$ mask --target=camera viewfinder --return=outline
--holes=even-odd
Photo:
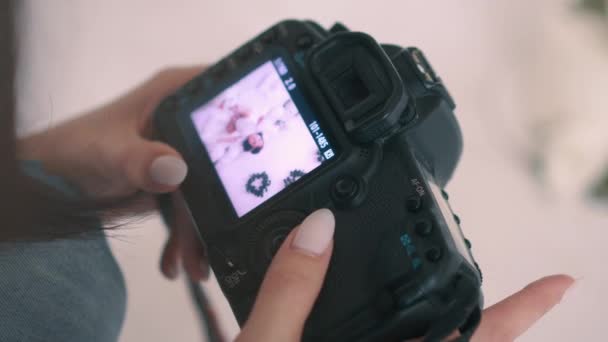
[[[407,103],[407,96],[399,75],[389,58],[377,42],[367,34],[352,32],[341,32],[335,34],[326,41],[313,49],[309,56],[309,63],[313,74],[347,132],[361,142],[369,142],[383,135],[395,127]]]

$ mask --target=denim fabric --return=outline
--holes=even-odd
[[[123,276],[102,233],[91,235],[87,238],[45,242],[0,244],[0,342],[40,341],[83,342],[104,342],[117,341],[125,315],[126,293]],[[45,175],[39,165],[32,163],[24,163],[24,169],[31,175],[69,192],[74,193],[61,179]]]

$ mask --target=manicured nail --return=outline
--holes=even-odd
[[[333,238],[335,223],[334,217],[331,211],[327,209],[321,209],[314,212],[305,219],[298,228],[296,235],[292,242],[292,248],[317,256],[321,255],[329,246]]]
[[[177,157],[169,155],[161,156],[155,159],[150,166],[149,173],[153,181],[161,185],[174,186],[181,184],[185,178],[188,170],[187,166],[183,160]]]
[[[176,266],[177,265],[172,264],[168,266],[167,271],[167,276],[172,280],[177,278],[178,276],[178,270]]]
[[[576,292],[582,278],[577,278],[564,293],[564,294],[562,297],[561,302],[562,302],[568,297],[570,297]]]

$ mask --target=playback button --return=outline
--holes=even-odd
[[[419,211],[421,209],[422,205],[422,199],[420,196],[414,195],[409,197],[407,197],[405,205],[407,210],[411,213],[415,213]]]
[[[433,226],[431,222],[426,219],[422,219],[415,222],[414,227],[415,231],[419,236],[423,236],[423,237],[431,235],[431,234],[433,230]]]

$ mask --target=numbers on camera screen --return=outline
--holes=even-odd
[[[278,58],[273,61],[273,62],[276,69],[279,75],[282,76],[286,75],[288,72],[287,66],[286,66],[284,62],[281,58]]]
[[[320,129],[320,127],[317,121],[313,121],[308,125],[309,129],[317,143],[320,149],[324,149],[328,147],[329,143],[323,132]],[[330,148],[330,153],[326,153],[329,152],[325,150],[324,155],[327,160],[333,156],[333,150],[332,152]],[[327,155],[332,155],[328,158]]]
[[[294,89],[295,89],[296,85],[293,78],[291,77],[288,78],[284,80],[284,82],[285,85],[288,90],[291,91]]]
[[[309,124],[309,128],[312,133],[315,134],[320,131],[320,127],[317,121],[313,121],[313,122]]]
[[[318,138],[317,136],[317,141],[320,147],[323,148],[327,147],[328,146],[328,142],[326,138],[321,134]]]

